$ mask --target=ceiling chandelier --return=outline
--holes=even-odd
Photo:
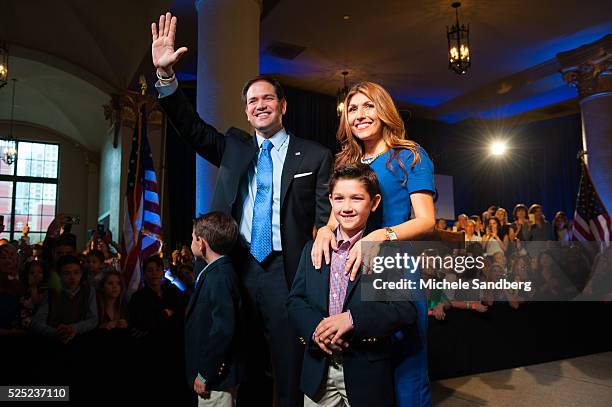
[[[349,72],[348,71],[344,71],[342,72],[343,78],[343,87],[339,89],[338,88],[337,97],[337,113],[338,117],[340,117],[344,109],[344,102],[349,90],[347,84],[347,76]]]
[[[464,75],[471,64],[469,38],[469,23],[466,27],[464,24],[459,25],[458,10],[461,6],[461,2],[454,2],[451,6],[456,10],[456,23],[449,28],[447,25],[448,52],[449,68],[460,75]]]
[[[8,83],[8,59],[9,55],[8,52],[8,48],[5,42],[0,42],[0,89]]]
[[[10,167],[15,161],[17,157],[16,141],[13,137],[14,118],[15,96],[15,90],[16,80],[17,79],[13,78],[12,100],[10,122],[9,134],[8,138],[4,139],[0,139],[0,146],[2,154],[2,161]]]

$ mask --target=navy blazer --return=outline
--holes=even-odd
[[[217,260],[203,275],[193,293],[186,311],[185,335],[186,375],[188,384],[192,389],[194,381],[199,372],[207,381],[207,388],[211,390],[227,390],[235,387],[239,382],[239,374],[237,348],[237,341],[241,325],[239,320],[240,302],[239,286],[238,279],[229,257],[225,257]]]
[[[281,203],[280,224],[285,276],[290,287],[297,268],[302,248],[313,237],[313,226],[319,228],[326,225],[331,211],[327,186],[333,165],[333,156],[329,150],[316,142],[290,135],[288,148],[281,176]],[[203,120],[196,114],[184,93],[179,89],[174,93],[159,100],[171,123],[180,135],[184,139],[205,159],[219,168],[215,189],[210,210],[231,214],[239,225],[243,214],[239,192],[240,182],[247,178],[249,169],[259,150],[255,136],[232,126],[224,135]]]
[[[416,322],[416,309],[412,301],[393,301],[389,302],[369,301],[361,301],[361,272],[356,279],[348,284],[343,311],[350,310],[353,318],[354,328],[346,337],[350,346],[341,352],[347,396],[352,407],[392,406],[394,402],[394,380],[391,356],[391,337],[394,332]],[[330,269],[324,262],[320,271],[314,269],[310,256],[312,245],[312,240],[304,247],[296,276],[287,303],[290,322],[299,335],[299,340],[305,347],[300,389],[313,400],[317,400],[323,393],[328,370],[329,358],[311,339],[316,327],[324,317],[329,316],[328,309]]]

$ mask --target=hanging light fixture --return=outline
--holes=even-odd
[[[5,42],[0,42],[0,89],[8,83],[8,60],[9,56],[8,51],[8,47]]]
[[[346,79],[349,72],[348,71],[344,71],[342,72],[343,78],[343,87],[340,89],[338,89],[337,98],[337,114],[339,118],[344,109],[344,101],[347,95],[349,90],[347,84],[347,79]]]
[[[471,66],[471,61],[469,39],[469,23],[466,27],[464,24],[459,25],[458,10],[461,6],[461,2],[454,2],[451,6],[456,10],[456,23],[449,28],[447,25],[448,52],[449,64],[449,68],[458,74],[462,75],[466,74],[467,70]]]
[[[13,78],[12,100],[10,122],[9,135],[7,139],[1,139],[0,145],[2,153],[2,161],[10,166],[15,162],[17,155],[16,142],[13,137],[14,116],[15,98],[15,90],[16,80],[17,79]]]

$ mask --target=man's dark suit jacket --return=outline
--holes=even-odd
[[[191,389],[196,376],[200,373],[207,381],[207,390],[226,390],[236,387],[239,381],[237,342],[240,324],[239,320],[240,298],[238,280],[229,257],[225,257],[216,261],[203,275],[193,293],[186,311],[185,334],[186,378]]]
[[[345,336],[349,343],[349,347],[342,351],[342,363],[347,394],[350,405],[356,407],[392,406],[394,402],[394,380],[391,356],[391,335],[398,330],[416,322],[416,309],[412,301],[393,301],[389,302],[363,301],[361,297],[361,272],[356,279],[348,284],[343,312],[350,309],[355,328]],[[314,269],[310,256],[312,241],[304,247],[297,273],[287,302],[290,323],[298,333],[300,341],[305,347],[301,379],[301,390],[313,400],[318,399],[323,393],[325,380],[328,372],[329,358],[312,340],[312,336],[317,326],[323,318],[328,316],[330,268],[324,262],[320,271]]]
[[[298,265],[302,249],[307,241],[311,240],[313,235],[313,226],[320,228],[326,224],[331,210],[327,187],[333,164],[333,158],[330,151],[318,143],[300,138],[290,134],[289,143],[281,178],[281,203],[280,224],[285,273],[290,288]],[[255,136],[236,128],[230,128],[224,136],[212,126],[204,122],[194,111],[189,101],[179,88],[175,93],[159,100],[171,123],[182,137],[204,158],[219,169],[211,210],[218,211],[233,215],[236,221],[240,224],[242,213],[239,191],[240,182],[247,182],[249,168],[259,152]],[[294,175],[304,175],[297,178]]]

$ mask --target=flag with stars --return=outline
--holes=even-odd
[[[602,248],[609,246],[612,229],[611,224],[611,218],[597,192],[591,178],[585,163],[581,159],[581,167],[582,171],[574,219],[573,239],[582,242],[591,241],[595,241],[599,242]]]
[[[160,252],[161,244],[161,227],[160,208],[156,174],[154,169],[152,155],[146,132],[147,127],[146,110],[144,104],[138,111],[132,142],[132,147],[129,160],[127,186],[125,198],[125,209],[123,229],[124,261],[123,267],[126,286],[126,296],[129,300],[131,295],[142,286],[142,261],[148,257]]]

